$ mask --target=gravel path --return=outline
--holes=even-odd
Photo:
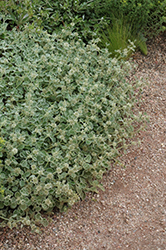
[[[148,77],[148,85],[142,94],[143,102],[138,109],[148,114],[150,118],[146,131],[142,132],[137,135],[142,143],[138,146],[130,146],[126,155],[121,156],[121,161],[125,164],[126,168],[115,166],[104,176],[102,182],[106,190],[94,195],[88,194],[85,200],[76,204],[67,213],[61,214],[55,213],[53,217],[53,222],[46,228],[42,228],[42,234],[39,235],[31,233],[28,228],[16,229],[0,228],[0,250],[6,249],[11,250],[19,249],[23,250],[27,249],[74,250],[113,250],[117,249],[146,250],[166,250],[166,33],[154,40],[150,41],[148,47],[149,52],[147,57],[143,56],[139,52],[134,55],[133,60],[138,63],[138,66],[136,74],[139,78],[144,77]]]

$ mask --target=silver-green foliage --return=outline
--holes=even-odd
[[[55,207],[62,209],[73,204],[81,198],[82,199],[87,191],[95,191],[100,185],[98,181],[109,167],[111,159],[115,159],[119,152],[119,147],[126,147],[126,139],[132,135],[134,128],[132,124],[141,118],[133,114],[132,108],[136,100],[134,89],[141,88],[139,84],[130,85],[125,79],[131,69],[131,63],[109,58],[109,52],[105,49],[101,50],[97,46],[98,41],[91,41],[87,46],[79,39],[78,34],[69,29],[50,35],[46,32],[40,32],[26,29],[22,32],[12,31],[8,32],[4,40],[0,40],[0,133],[5,143],[1,152],[0,179],[0,186],[3,186],[3,196],[0,192],[0,217],[7,221],[10,227],[15,226],[17,222],[34,227],[33,223],[42,222],[45,226],[46,222],[40,215],[41,210],[50,211]]]

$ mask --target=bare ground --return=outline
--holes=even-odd
[[[145,132],[140,132],[138,136],[141,142],[140,146],[130,146],[126,154],[121,156],[121,161],[125,164],[126,168],[115,166],[105,175],[102,181],[105,188],[105,192],[101,191],[97,194],[88,194],[85,200],[77,203],[66,213],[55,213],[53,217],[53,222],[46,228],[42,228],[42,234],[32,234],[28,228],[16,229],[0,228],[0,250],[6,249],[11,250],[21,249],[22,250],[28,249],[35,250],[39,249],[62,250],[114,250],[118,249],[145,250],[166,250],[166,33],[153,40],[148,42],[148,56],[145,57],[138,52],[134,55],[133,60],[138,63],[137,74],[138,77],[148,77],[148,85],[142,94],[143,103],[137,108],[150,116],[150,121]]]

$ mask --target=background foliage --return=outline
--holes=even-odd
[[[59,1],[47,0],[4,0],[6,1],[0,0],[0,7],[1,13],[5,15],[8,20],[9,26],[9,30],[15,26],[20,29],[28,22],[36,26],[39,26],[51,33],[57,28],[65,25],[66,26],[72,22],[76,24],[75,28],[86,42],[103,29],[107,23],[108,26],[110,24],[115,15],[118,19],[120,15],[125,16],[128,23],[132,25],[134,31],[145,33],[149,35],[156,35],[161,31],[165,30],[166,18],[166,0],[160,0],[162,1],[154,0],[106,0],[63,0]]]
[[[125,16],[128,23],[132,25],[134,30],[138,32],[142,32],[152,36],[153,35],[157,35],[160,31],[164,31],[165,30],[166,18],[166,0],[160,0],[162,1],[154,0],[118,0],[120,1],[114,0],[97,0],[93,1],[93,9],[97,18],[105,17],[111,24],[112,17],[113,19],[115,15],[117,18],[122,15]]]

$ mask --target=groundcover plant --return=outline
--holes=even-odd
[[[87,191],[97,191],[98,186],[102,188],[99,182],[103,174],[110,166],[110,160],[115,159],[119,153],[120,148],[127,148],[126,141],[133,134],[135,122],[143,119],[141,112],[137,115],[133,114],[133,107],[137,99],[137,95],[141,89],[142,83],[138,82],[128,83],[127,76],[132,68],[129,62],[109,57],[108,49],[101,49],[97,46],[98,40],[91,40],[87,46],[82,42],[77,33],[72,31],[74,27],[73,22],[70,28],[64,29],[60,32],[50,35],[44,31],[31,30],[27,27],[21,33],[16,30],[8,31],[0,42],[0,133],[2,142],[0,158],[0,184],[1,188],[0,197],[0,209],[1,226],[6,224],[12,228],[18,224],[25,225],[30,225],[32,229],[36,229],[37,224],[47,225],[47,220],[40,215],[42,211],[50,212],[56,207],[63,211],[80,199],[83,199]]]

